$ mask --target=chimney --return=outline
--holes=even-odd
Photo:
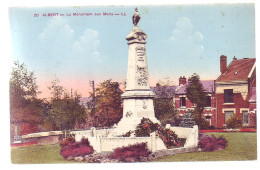
[[[179,86],[182,85],[186,84],[186,80],[185,76],[181,77],[180,75],[179,82]]]
[[[227,56],[223,55],[221,55],[220,60],[220,70],[221,74],[224,74],[227,68]]]

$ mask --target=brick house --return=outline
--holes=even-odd
[[[185,77],[180,77],[179,80],[179,85],[176,89],[174,98],[174,102],[176,111],[180,117],[184,115],[186,113],[188,113],[194,110],[195,106],[187,97],[186,90],[187,87],[189,82],[187,82]],[[210,124],[211,125],[215,126],[215,112],[216,108],[215,106],[216,102],[215,101],[214,84],[214,80],[201,80],[201,82],[206,93],[207,97],[207,105],[204,109],[204,111],[202,115]]]
[[[217,127],[226,127],[226,122],[231,116],[235,115],[242,119],[243,123],[243,126],[256,126],[256,58],[249,58],[237,59],[234,57],[231,63],[227,67],[227,57],[223,55],[220,58],[220,69],[221,75],[217,78],[215,82],[216,100],[216,106],[217,104],[216,112],[216,116],[215,123]]]

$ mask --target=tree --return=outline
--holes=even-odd
[[[96,117],[96,120],[95,125],[98,126],[111,126],[119,122],[119,121],[122,117],[123,112],[121,96],[122,92],[119,87],[121,85],[117,82],[114,82],[110,79],[99,84],[95,90],[95,101],[96,99],[95,113],[92,113],[92,116]],[[92,92],[91,94],[90,92],[90,96],[93,96]]]
[[[80,104],[80,99],[81,97],[76,91],[72,97],[72,95],[70,96],[68,92],[64,89],[64,87],[60,85],[60,82],[58,78],[55,78],[50,87],[49,88],[51,91],[52,96],[50,104],[51,104],[51,114],[50,118],[53,118],[55,125],[59,130],[67,130],[74,129],[77,122],[81,123],[85,121],[85,117],[86,115],[84,106]]]
[[[10,111],[11,127],[17,126],[21,134],[26,133],[22,130],[27,126],[26,132],[30,133],[31,132],[36,132],[38,124],[41,122],[41,107],[42,101],[39,99],[37,99],[37,94],[39,94],[38,86],[36,83],[36,78],[34,72],[28,71],[24,63],[20,65],[19,61],[15,61],[12,69],[11,76],[9,83],[10,89]],[[13,136],[13,130],[11,130],[11,136]]]
[[[159,119],[162,124],[169,124],[174,125],[177,123],[177,119],[174,108],[173,101],[173,97],[175,89],[173,86],[171,86],[172,81],[168,78],[163,79],[165,80],[159,80],[157,83],[155,88],[154,89],[155,95],[156,93],[156,97],[154,100],[154,105],[155,115],[157,119]]]
[[[194,116],[196,123],[197,125],[198,123],[199,128],[207,128],[209,125],[206,120],[202,118],[202,114],[206,105],[206,94],[202,84],[200,81],[200,78],[198,74],[194,73],[189,79],[188,86],[186,89],[187,97],[190,101],[196,105],[196,107],[194,111]]]
[[[62,98],[66,92],[65,91],[64,87],[60,85],[60,80],[55,76],[54,80],[51,82],[51,86],[47,88],[50,90],[51,90],[52,98],[52,100],[58,100]]]

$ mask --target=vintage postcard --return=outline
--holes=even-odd
[[[9,16],[12,50],[12,62],[9,82],[10,90],[10,126],[11,162],[15,164],[76,163],[115,163],[219,161],[257,160],[257,124],[255,30],[255,7],[254,3],[228,4],[133,5],[129,6],[73,6],[51,7],[9,7]]]

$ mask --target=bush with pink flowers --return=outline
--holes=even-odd
[[[74,143],[75,141],[76,140],[72,137],[68,137],[64,139],[65,140],[60,141],[60,145],[62,148],[66,146],[71,143]]]
[[[201,136],[200,134],[199,143],[199,149],[200,147],[202,151],[211,151],[222,150],[226,148],[228,144],[228,141],[222,136],[218,138],[217,139],[214,135],[210,135],[202,134]]]
[[[83,139],[79,142],[76,142],[70,143],[67,145],[61,148],[60,154],[66,159],[67,158],[71,156],[71,157],[75,157],[88,155],[93,153],[94,151],[92,146],[90,146],[90,144],[87,138],[81,138]]]
[[[112,159],[116,159],[123,162],[131,162],[142,161],[143,158],[148,158],[151,153],[148,149],[146,143],[137,143],[139,144],[128,145],[130,146],[116,148],[112,154],[110,154],[110,158]]]

